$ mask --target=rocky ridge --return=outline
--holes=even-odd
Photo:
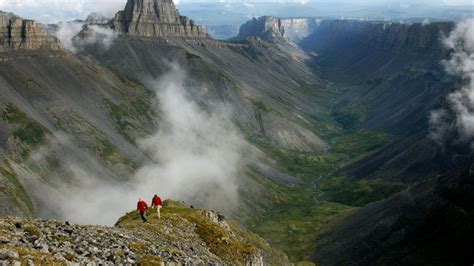
[[[162,219],[158,219],[157,215],[152,210],[149,214],[149,222],[144,224],[135,211],[127,214],[119,220],[114,227],[83,225],[76,225],[65,222],[42,220],[29,220],[8,217],[0,219],[0,262],[6,263],[51,264],[68,264],[72,263],[104,265],[129,264],[149,264],[167,265],[171,264],[196,265],[238,264],[253,265],[262,265],[273,262],[287,263],[286,257],[274,251],[262,240],[256,236],[241,230],[226,220],[224,216],[213,211],[186,208],[182,203],[166,201],[165,207],[162,211]]]
[[[2,12],[0,10],[0,52],[4,52],[18,50],[35,50],[39,49],[58,50],[62,49],[62,45],[58,39],[52,35],[51,35],[39,24],[32,20],[23,19],[10,13]]]
[[[89,25],[94,24],[109,24],[111,20],[111,19],[108,18],[104,16],[99,13],[95,13],[95,12],[88,15],[84,22]]]
[[[117,13],[111,23],[113,28],[119,33],[132,36],[147,37],[177,37],[200,38],[208,38],[207,32],[203,27],[198,25],[192,20],[184,16],[180,15],[172,0],[129,0],[124,10]]]

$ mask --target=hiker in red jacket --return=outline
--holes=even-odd
[[[144,198],[140,198],[137,204],[137,210],[140,214],[140,216],[143,222],[147,222],[146,213],[147,209],[148,211],[148,206],[146,202],[142,199]]]
[[[162,203],[161,198],[157,195],[155,194],[152,200],[152,208],[155,208],[156,207],[159,220],[160,218],[161,220],[161,215],[160,210],[162,207]]]

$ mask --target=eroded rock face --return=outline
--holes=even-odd
[[[63,47],[60,42],[55,36],[51,35],[39,24],[32,20],[25,20],[10,13],[0,12],[0,52],[3,52],[15,50],[34,50],[38,49],[59,50]]]
[[[304,38],[310,35],[321,23],[322,19],[316,17],[312,18],[293,18],[281,19],[282,24],[285,30],[286,35],[294,42],[298,42]]]
[[[242,25],[239,31],[239,34],[236,39],[240,40],[244,40],[253,37],[258,37],[266,41],[284,40],[288,39],[286,37],[285,30],[280,19],[273,17],[263,16],[258,18],[254,18]]]
[[[178,11],[172,0],[129,0],[126,5],[125,10],[118,12],[112,22],[114,29],[120,33],[133,36],[150,37],[177,37],[208,38],[207,32],[203,27],[198,25],[193,21],[184,16],[180,16]]]

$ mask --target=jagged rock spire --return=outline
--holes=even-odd
[[[151,37],[208,37],[206,30],[186,17],[180,16],[178,11],[172,0],[128,0],[125,9],[117,13],[112,22],[114,29],[120,33],[134,36]]]

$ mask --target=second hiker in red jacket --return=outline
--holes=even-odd
[[[160,209],[162,208],[162,203],[161,198],[157,195],[155,194],[152,200],[152,208],[155,208],[156,206],[158,217],[158,218],[162,218],[161,217]]]
[[[142,199],[144,198],[140,198],[137,204],[137,210],[140,214],[140,216],[143,222],[147,222],[146,213],[147,209],[148,211],[148,206],[146,202]]]

